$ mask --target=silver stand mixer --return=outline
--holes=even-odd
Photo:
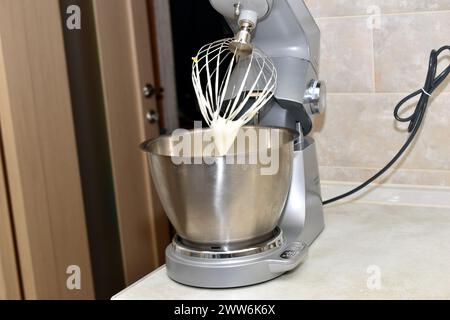
[[[255,173],[259,166],[225,165],[224,159],[218,159],[214,165],[198,164],[174,164],[172,160],[173,138],[163,137],[143,143],[142,147],[148,154],[152,177],[163,206],[177,233],[172,242],[166,249],[166,263],[168,276],[177,282],[196,287],[220,288],[246,286],[270,280],[296,267],[306,259],[309,248],[324,228],[324,221],[317,159],[314,140],[307,136],[312,130],[312,116],[325,110],[325,85],[318,80],[320,31],[302,0],[210,0],[212,6],[225,17],[236,34],[235,39],[242,48],[251,43],[264,51],[274,62],[278,75],[278,85],[273,98],[265,105],[256,118],[257,130],[266,130],[276,127],[284,144],[280,149],[280,168],[276,175],[262,176]],[[190,131],[187,135],[193,135],[196,131]]]

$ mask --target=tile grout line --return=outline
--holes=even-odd
[[[323,165],[319,165],[319,168],[339,169],[342,170],[379,170],[383,167],[371,167],[351,166],[335,166]],[[450,173],[450,170],[442,169],[426,169],[416,168],[418,169],[412,168],[392,168],[388,170],[402,171],[406,171],[404,172],[411,171],[418,171],[426,173]]]
[[[418,15],[433,14],[450,13],[450,9],[444,9],[446,10],[424,11],[400,12],[386,13],[380,13],[380,16],[393,16],[414,15]],[[356,14],[354,15],[332,16],[314,17],[315,20],[338,19],[361,18],[367,18],[371,16],[373,16],[373,14]]]
[[[379,200],[367,200],[362,198],[361,200],[349,200],[345,201],[340,204],[336,203],[335,205],[344,205],[352,203],[375,205],[391,206],[412,207],[418,208],[422,208],[426,207],[427,208],[446,209],[450,209],[450,205],[435,205],[428,203],[430,202],[425,203],[421,203],[401,202],[398,203]]]
[[[392,183],[383,183],[373,182],[361,191],[365,190],[367,192],[374,191],[377,189],[399,189],[403,191],[408,190],[413,190],[417,191],[424,190],[429,190],[439,192],[446,192],[450,191],[450,186],[430,185],[416,185],[412,184]],[[333,187],[331,186],[338,187],[355,187],[360,185],[360,182],[354,181],[349,181],[329,180],[323,179],[325,180],[321,180],[321,185],[328,186]]]
[[[419,185],[409,186],[395,184],[385,185],[375,184],[358,194],[352,195],[342,202],[342,204],[351,202],[358,203],[377,203],[389,205],[425,206],[429,206],[443,208],[450,208],[450,203],[446,195],[450,192],[450,188],[444,188],[423,186]],[[344,183],[324,182],[324,180],[321,184],[322,193],[327,195],[331,193],[340,193],[357,184],[353,183]]]
[[[327,94],[328,96],[333,95],[339,96],[340,95],[344,96],[351,95],[372,95],[376,94],[389,95],[387,94],[394,95],[407,95],[411,93],[413,91],[417,90],[417,88],[415,89],[411,89],[411,91],[409,92],[402,91],[396,92],[384,92],[380,91],[378,92],[332,92],[328,91]],[[439,93],[439,97],[441,95],[450,94],[450,91],[443,91]]]
[[[372,90],[374,94],[376,91],[376,85],[375,66],[375,55],[374,36],[374,27],[372,24],[371,29],[371,36],[372,54]],[[381,21],[380,22],[381,24]]]

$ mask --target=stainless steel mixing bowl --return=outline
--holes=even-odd
[[[247,158],[244,164],[228,164],[225,156],[219,157],[209,157],[208,161],[215,160],[213,164],[202,163],[194,164],[201,161],[201,153],[197,152],[190,157],[179,157],[175,152],[177,140],[170,136],[164,136],[143,143],[140,147],[147,152],[153,180],[164,209],[169,219],[180,237],[187,242],[211,249],[217,247],[225,248],[237,247],[241,244],[260,241],[265,237],[270,237],[279,220],[289,191],[292,172],[293,148],[293,141],[297,136],[297,132],[281,128],[255,127],[245,127],[240,130],[255,130],[258,137],[271,134],[278,136],[275,144],[268,139],[258,139],[259,145],[245,146],[244,152],[229,152],[228,157],[236,163],[238,157],[248,157],[256,151],[278,153],[278,169],[273,175],[263,175],[261,169],[267,166],[258,158],[257,164],[250,164]],[[210,129],[199,129],[186,132],[180,137],[190,139],[195,135],[210,133]],[[179,164],[183,159],[185,163]],[[190,160],[192,164],[186,164]]]

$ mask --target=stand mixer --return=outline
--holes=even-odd
[[[210,0],[211,5],[224,16],[236,35],[231,46],[244,54],[254,46],[258,47],[272,60],[277,72],[277,86],[272,99],[266,103],[252,121],[258,126],[253,128],[262,134],[267,130],[275,130],[280,138],[279,159],[280,167],[276,175],[262,176],[257,174],[258,165],[225,165],[225,158],[217,158],[214,165],[198,164],[173,164],[174,138],[167,136],[143,143],[142,148],[147,152],[153,180],[163,206],[177,234],[166,250],[167,276],[178,282],[191,286],[215,288],[236,287],[259,283],[275,278],[299,265],[306,259],[309,248],[324,228],[324,221],[317,159],[314,140],[307,136],[312,130],[312,115],[324,112],[325,104],[325,85],[318,80],[320,31],[302,0]],[[186,136],[195,135],[195,130],[187,132]],[[211,129],[201,129],[205,132]]]

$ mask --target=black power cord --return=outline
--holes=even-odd
[[[382,175],[398,160],[411,144],[420,128],[427,108],[429,99],[434,90],[441,84],[450,73],[450,65],[448,66],[436,77],[437,68],[439,55],[445,50],[450,50],[450,46],[447,45],[442,47],[437,50],[432,50],[430,54],[429,61],[428,70],[425,83],[422,89],[420,89],[408,95],[399,102],[394,109],[394,116],[397,121],[402,122],[409,122],[408,131],[410,133],[405,143],[391,160],[378,172],[370,178],[355,188],[345,193],[322,202],[324,206],[349,196],[363,189]],[[402,117],[399,115],[401,107],[408,101],[419,94],[420,96],[419,100],[412,114],[407,117]]]

